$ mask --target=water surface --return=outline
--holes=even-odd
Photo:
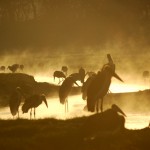
[[[69,112],[67,113],[65,113],[65,106],[61,104],[60,105],[59,98],[49,98],[48,101],[48,109],[43,102],[36,110],[36,119],[51,118],[61,119],[65,119],[77,117],[86,116],[93,114],[88,112],[87,113],[84,109],[84,108],[86,105],[86,101],[82,100],[81,95],[77,95],[79,96],[69,96],[69,100],[68,98],[69,104]],[[136,113],[138,112],[133,113],[129,112],[125,112],[127,116],[126,119],[125,127],[129,129],[140,129],[145,127],[148,126],[150,119],[150,113],[144,112],[146,113]],[[0,118],[3,119],[13,119],[12,115],[11,115],[9,107],[5,107],[5,108],[0,109]],[[29,119],[30,117],[30,112],[26,113],[27,114],[22,114],[21,107],[19,108],[20,114],[20,118],[24,118]],[[17,116],[16,117],[17,119]]]

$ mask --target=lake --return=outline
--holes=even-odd
[[[69,96],[68,102],[69,106],[69,112],[67,113],[65,113],[65,109],[64,105],[60,104],[59,99],[60,98],[49,98],[47,99],[48,103],[48,109],[43,102],[36,110],[36,119],[50,118],[63,119],[67,119],[76,117],[87,116],[93,114],[88,112],[82,109],[86,106],[86,101],[82,100],[81,95],[77,95],[79,96]],[[150,119],[150,113],[144,112],[146,113],[128,112],[127,112],[123,110],[126,114],[127,115],[126,120],[125,127],[129,129],[140,129],[145,127],[148,126]],[[5,107],[0,109],[0,119],[13,119],[12,115],[11,115],[9,107]],[[20,118],[24,118],[29,119],[30,117],[30,110],[28,113],[24,114],[22,114],[21,107],[19,109],[20,114]],[[17,118],[16,116],[14,119]]]

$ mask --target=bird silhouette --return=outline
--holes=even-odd
[[[96,75],[97,74],[92,74],[92,75],[87,78],[87,79],[83,84],[81,89],[82,95],[82,99],[85,100],[87,99],[87,90],[92,81]]]
[[[84,83],[85,73],[85,69],[81,67],[79,70],[79,72],[81,83]]]
[[[22,64],[20,65],[19,66],[20,70],[23,71],[24,69],[24,65]]]
[[[0,66],[0,71],[6,72],[5,71],[6,67],[4,66]]]
[[[22,95],[21,88],[19,87],[17,87],[10,97],[9,102],[10,111],[13,116],[14,117],[18,112],[18,119],[19,117],[19,107],[23,98],[23,93]]]
[[[9,65],[7,69],[8,69],[13,73],[15,73],[20,66],[19,64],[14,64],[10,66]]]
[[[66,77],[66,75],[61,71],[55,71],[53,74],[54,80],[54,82],[56,77],[59,78],[59,83],[57,84],[60,84]],[[63,80],[60,80],[61,79]]]
[[[41,104],[42,104],[43,100],[48,109],[48,106],[46,98],[44,94],[38,95],[40,94],[34,94],[30,96],[31,97],[26,98],[24,103],[22,107],[22,109],[23,113],[27,113],[29,110],[30,109],[31,109],[30,114],[30,120],[32,117],[32,107],[34,110],[34,119],[36,115],[36,113],[35,109]]]
[[[89,72],[85,72],[87,73],[84,75],[89,77],[95,74],[96,74],[96,73],[92,71],[87,71]]]
[[[103,100],[104,96],[108,93],[110,84],[111,84],[111,78],[114,77],[123,82],[123,81],[115,72],[115,64],[114,64],[112,59],[110,55],[108,53],[107,58],[108,56],[109,63],[105,64],[102,68],[102,70],[98,72],[94,78],[93,77],[92,81],[88,87],[87,92],[87,105],[88,111],[94,112],[95,111],[95,107],[96,107],[96,111],[99,112],[99,101],[101,98],[101,104],[100,109],[101,107],[101,113],[103,110]]]
[[[110,108],[106,110],[102,113],[99,113],[89,116],[85,122],[82,128],[83,132],[83,134],[87,137],[99,136],[97,135],[99,134],[108,134],[109,131],[111,135],[113,131],[116,131],[123,130],[125,125],[125,120],[126,114],[115,104],[113,104]]]
[[[76,82],[76,81],[73,76],[70,76],[66,78],[63,82],[59,89],[59,99],[61,104],[65,104],[65,112],[69,111],[68,110],[68,96],[71,90],[74,83],[78,86],[79,86]]]
[[[61,70],[65,73],[66,77],[67,76],[68,68],[67,66],[62,66]]]
[[[78,73],[73,73],[68,76],[72,77],[74,80],[75,81],[81,81],[79,82],[84,83],[84,77],[86,77],[82,75],[84,74]]]

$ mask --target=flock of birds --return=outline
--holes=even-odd
[[[18,70],[20,69],[22,72],[24,68],[24,65],[22,64],[14,64],[12,65],[7,67],[5,66],[0,66],[0,70],[1,72],[5,72],[6,70],[6,68],[12,72],[13,73],[14,73]]]
[[[103,115],[108,112],[108,110],[103,112],[103,100],[106,94],[108,93],[111,82],[111,78],[114,77],[119,80],[123,82],[123,80],[116,74],[115,69],[115,65],[112,59],[110,54],[107,54],[108,63],[104,65],[103,66],[101,70],[96,73],[92,72],[85,73],[85,71],[82,67],[80,68],[78,73],[74,73],[68,76],[67,75],[68,68],[65,66],[62,67],[62,71],[55,71],[53,75],[55,80],[56,77],[59,78],[59,84],[62,82],[59,89],[59,97],[60,103],[65,105],[65,112],[69,111],[68,110],[68,97],[71,90],[74,84],[78,85],[77,81],[80,81],[82,84],[81,93],[82,91],[82,98],[87,101],[87,110],[91,112],[95,111],[99,114]],[[32,109],[34,109],[34,119],[36,115],[36,111],[35,111],[38,106],[44,102],[48,109],[48,104],[46,98],[44,94],[35,94],[25,99],[24,103],[22,106],[22,113],[27,113],[30,109],[30,120],[32,117]],[[10,97],[9,104],[11,113],[14,117],[17,113],[19,118],[19,107],[24,96],[20,87],[17,87],[13,93]],[[111,109],[109,109],[109,114],[113,113],[112,114],[120,118],[120,115],[118,115],[118,111],[119,112],[124,116],[126,116],[123,112],[117,105],[113,104]],[[85,77],[88,73],[88,78],[84,82]],[[104,113],[98,113],[100,111]],[[125,119],[120,119],[122,120],[121,122]]]

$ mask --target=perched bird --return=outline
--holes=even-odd
[[[99,112],[99,101],[101,98],[101,111],[103,111],[103,100],[104,96],[108,93],[110,84],[111,84],[111,78],[114,77],[123,82],[123,81],[115,72],[115,63],[114,65],[112,59],[110,55],[107,55],[109,62],[110,63],[105,64],[102,69],[102,70],[97,73],[92,80],[88,87],[87,92],[87,105],[88,111],[94,112],[95,111],[95,107],[96,107],[96,111]]]
[[[124,112],[115,104],[113,104],[110,109],[105,110],[104,112],[95,114],[88,117],[84,125],[83,126],[82,130],[83,130],[85,136],[99,136],[96,134],[101,133],[108,133],[108,132],[112,133],[114,131],[118,131],[124,129],[125,122],[125,118],[126,116]]]
[[[79,86],[76,82],[77,81],[73,78],[75,77],[70,76],[66,78],[63,82],[59,89],[59,99],[61,104],[65,104],[65,112],[69,111],[68,110],[68,96],[71,90],[74,83]]]
[[[32,117],[32,108],[34,108],[34,119],[36,114],[35,110],[41,103],[42,105],[43,100],[48,109],[48,106],[45,95],[44,94],[40,95],[36,94],[33,95],[29,96],[31,97],[26,98],[24,103],[22,107],[22,109],[23,113],[27,113],[29,110],[30,109],[31,109],[30,114],[30,120]]]
[[[53,74],[54,80],[55,82],[55,77],[59,78],[59,83],[58,84],[60,84],[60,81],[61,83],[66,77],[66,75],[61,71],[55,71]],[[61,78],[62,80],[62,81],[60,80]]]
[[[19,107],[23,98],[23,93],[22,95],[21,88],[19,87],[17,87],[10,97],[9,102],[10,111],[13,116],[15,116],[18,112],[18,119],[19,117]]]

